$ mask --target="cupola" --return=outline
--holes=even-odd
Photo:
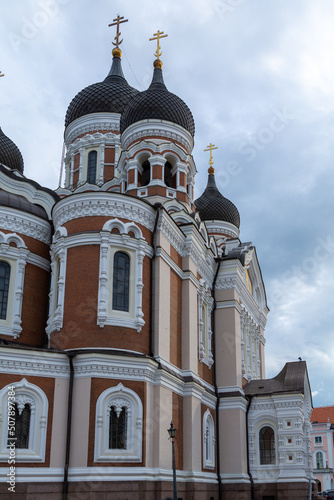
[[[20,151],[13,141],[6,136],[0,127],[0,163],[12,170],[17,170],[23,173],[24,168],[24,164],[22,156]]]
[[[228,199],[223,196],[217,187],[215,177],[215,170],[213,167],[212,150],[217,148],[211,143],[205,151],[210,151],[210,156],[208,174],[208,180],[207,185],[202,195],[194,201],[195,207],[199,214],[202,221],[205,221],[207,228],[209,234],[213,234],[217,237],[222,237],[226,239],[231,238],[236,238],[239,236],[240,216],[237,207]]]

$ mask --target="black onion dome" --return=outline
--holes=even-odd
[[[195,206],[199,213],[201,220],[204,221],[214,220],[228,222],[239,228],[240,226],[240,215],[235,205],[220,193],[216,185],[214,174],[209,174],[207,186],[203,194],[198,199],[194,201]]]
[[[6,166],[12,170],[19,170],[22,174],[24,169],[24,164],[22,156],[20,151],[11,139],[10,139],[3,133],[0,127],[0,163]]]
[[[122,70],[120,57],[114,56],[111,69],[104,81],[93,84],[80,91],[72,100],[67,110],[65,121],[65,127],[78,118],[88,114],[101,112],[122,113],[125,106],[132,97],[140,92],[128,84],[125,78]]]
[[[33,204],[25,198],[21,196],[11,193],[5,191],[0,189],[0,206],[4,206],[13,208],[22,211],[35,215],[43,219],[48,220],[47,214],[44,208],[38,205]]]
[[[121,119],[121,133],[132,124],[142,120],[151,119],[165,120],[181,126],[194,136],[195,130],[194,120],[190,110],[183,100],[176,95],[168,91],[164,83],[162,71],[160,67],[155,67],[152,81],[150,87],[146,90],[136,95],[128,104],[124,110]]]

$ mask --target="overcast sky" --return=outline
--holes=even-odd
[[[334,405],[334,226],[333,222],[334,94],[334,3],[330,0],[169,0],[165,1],[141,0],[115,1],[101,0],[0,0],[0,71],[6,75],[0,79],[0,127],[17,144],[24,158],[26,176],[49,188],[57,188],[59,181],[65,114],[71,99],[84,87],[104,79],[110,69],[112,44],[116,29],[107,27],[119,13],[130,21],[122,25],[123,71],[130,85],[144,91],[150,83],[156,45],[148,40],[158,29],[169,34],[162,42],[165,83],[168,89],[182,98],[192,110],[196,126],[194,157],[198,172],[196,179],[196,198],[206,187],[208,154],[203,151],[211,141],[220,148],[214,154],[217,182],[221,193],[235,203],[241,215],[241,241],[251,241],[256,247],[266,288],[270,311],[266,331],[266,362],[268,378],[275,376],[287,361],[295,361],[300,357],[307,361],[314,406]]]

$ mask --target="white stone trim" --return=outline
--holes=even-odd
[[[140,228],[131,222],[125,224],[121,221],[117,219],[113,219],[105,223],[100,234],[100,256],[98,298],[97,322],[100,327],[106,325],[113,325],[124,327],[133,328],[140,332],[145,323],[142,308],[143,272],[143,262],[145,255],[151,255],[151,249],[143,238]],[[113,276],[113,257],[117,251],[121,251],[127,254],[130,259],[130,280],[129,303],[129,312],[112,310]],[[119,234],[111,233],[114,227],[119,230]],[[128,234],[131,230],[136,237],[131,238]]]
[[[0,232],[0,261],[7,262],[10,266],[10,275],[7,306],[7,315],[6,319],[0,319],[0,335],[13,336],[15,339],[19,337],[22,330],[21,324],[22,320],[22,306],[24,285],[25,269],[28,257],[30,253],[25,244],[22,238],[15,233],[4,233]],[[15,243],[16,247],[10,246],[10,243]]]
[[[119,131],[120,118],[120,114],[116,113],[101,112],[97,113],[91,113],[78,118],[69,124],[66,128],[64,138],[67,146],[80,135],[95,131],[104,130],[109,132],[110,130]]]
[[[69,364],[67,356],[63,354],[49,352],[45,350],[38,351],[13,349],[6,347],[0,347],[0,373],[17,374],[21,375],[23,373],[27,376],[38,376],[54,378],[69,378]]]
[[[126,387],[120,382],[116,387],[108,388],[99,396],[96,406],[95,432],[94,462],[141,462],[142,458],[142,442],[143,420],[143,407],[142,402],[138,395],[133,391]],[[118,407],[123,405],[127,406],[127,438],[126,449],[122,450],[119,449],[115,450],[109,448],[109,443],[110,407],[114,406]]]
[[[51,226],[49,222],[38,217],[24,212],[7,207],[1,207],[0,224],[1,229],[16,232],[31,237],[48,245],[51,243]]]
[[[136,466],[122,467],[84,467],[80,468],[72,467],[69,468],[69,482],[84,482],[105,481],[109,483],[112,481],[118,482],[123,481],[129,482],[138,481],[173,481],[173,471],[169,469]],[[64,468],[24,467],[16,467],[16,480],[18,483],[41,482],[63,482]],[[178,482],[210,483],[217,484],[217,475],[211,472],[176,470]],[[0,477],[0,482],[5,482],[9,479],[4,475]]]
[[[214,469],[215,465],[215,426],[213,417],[209,409],[207,409],[203,417],[203,448],[202,452],[203,456],[203,468]]]
[[[67,245],[65,236],[56,239],[56,234],[54,238],[55,243],[52,244],[50,252],[51,258],[51,281],[49,297],[49,313],[46,330],[45,330],[49,338],[52,333],[61,329],[63,325],[63,320],[65,297],[66,266],[67,262]]]
[[[130,125],[122,134],[121,141],[123,150],[127,150],[130,144],[141,139],[148,138],[151,136],[158,137],[182,144],[188,154],[191,154],[194,144],[194,140],[189,132],[179,125],[163,120],[145,119],[147,120],[142,120]]]
[[[99,192],[80,193],[80,195],[72,196],[63,199],[55,205],[53,212],[53,217],[55,229],[69,221],[82,217],[97,216],[101,216],[116,217],[129,220],[142,225],[152,231],[153,231],[155,223],[155,209],[144,202],[133,197],[125,196],[120,193],[99,191]]]
[[[48,400],[44,392],[37,386],[28,382],[25,378],[19,382],[15,382],[7,385],[0,392],[0,433],[1,439],[0,462],[8,462],[7,438],[8,434],[8,397],[9,387],[14,386],[15,397],[15,401],[22,401],[23,404],[25,397],[31,408],[29,435],[29,449],[15,449],[15,458],[16,462],[44,462],[45,458],[46,436],[47,432]]]
[[[208,290],[204,286],[203,280],[200,281],[200,286],[198,290],[198,314],[199,336],[199,361],[205,363],[210,369],[214,362],[212,348],[212,339],[211,316],[213,308],[214,301]]]
[[[237,396],[235,397],[224,397],[220,399],[219,406],[219,410],[233,410],[237,409],[246,412],[248,403],[246,399],[241,396]]]
[[[221,473],[220,476],[223,484],[244,483],[242,484],[248,483],[246,484],[250,483],[250,480],[248,474],[240,473]]]

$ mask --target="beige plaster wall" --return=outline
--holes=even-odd
[[[158,257],[155,261],[155,308],[154,315],[155,313],[154,322],[154,354],[168,361],[170,360],[170,268],[162,258]]]
[[[237,408],[238,409],[228,409],[219,411],[220,431],[220,439],[221,443],[220,450],[221,472],[223,476],[230,474],[247,474],[247,452],[246,429],[246,415],[245,411]]]
[[[150,416],[153,428],[153,433],[151,439],[153,439],[154,444],[153,449],[153,467],[164,468],[171,468],[172,464],[172,447],[168,439],[168,431],[172,417],[172,391],[161,386],[154,386],[153,397],[153,415]]]
[[[72,467],[87,467],[88,453],[90,406],[91,382],[91,378],[81,378],[74,380],[73,391],[72,421],[71,438],[70,465]]]
[[[183,398],[183,460],[184,470],[201,471],[201,453],[200,451],[202,446],[201,439],[202,434],[201,431],[201,404],[200,400],[192,396],[188,396]]]
[[[50,467],[64,467],[65,453],[66,442],[67,424],[68,393],[69,383],[69,379],[59,378],[55,378],[54,408],[52,423],[51,448],[50,457]]]
[[[224,309],[219,309],[219,303],[217,303],[216,316],[216,359],[218,359],[217,368],[217,384],[219,387],[226,386],[242,386],[241,365],[241,353],[240,330],[240,315],[236,308],[232,306]]]

